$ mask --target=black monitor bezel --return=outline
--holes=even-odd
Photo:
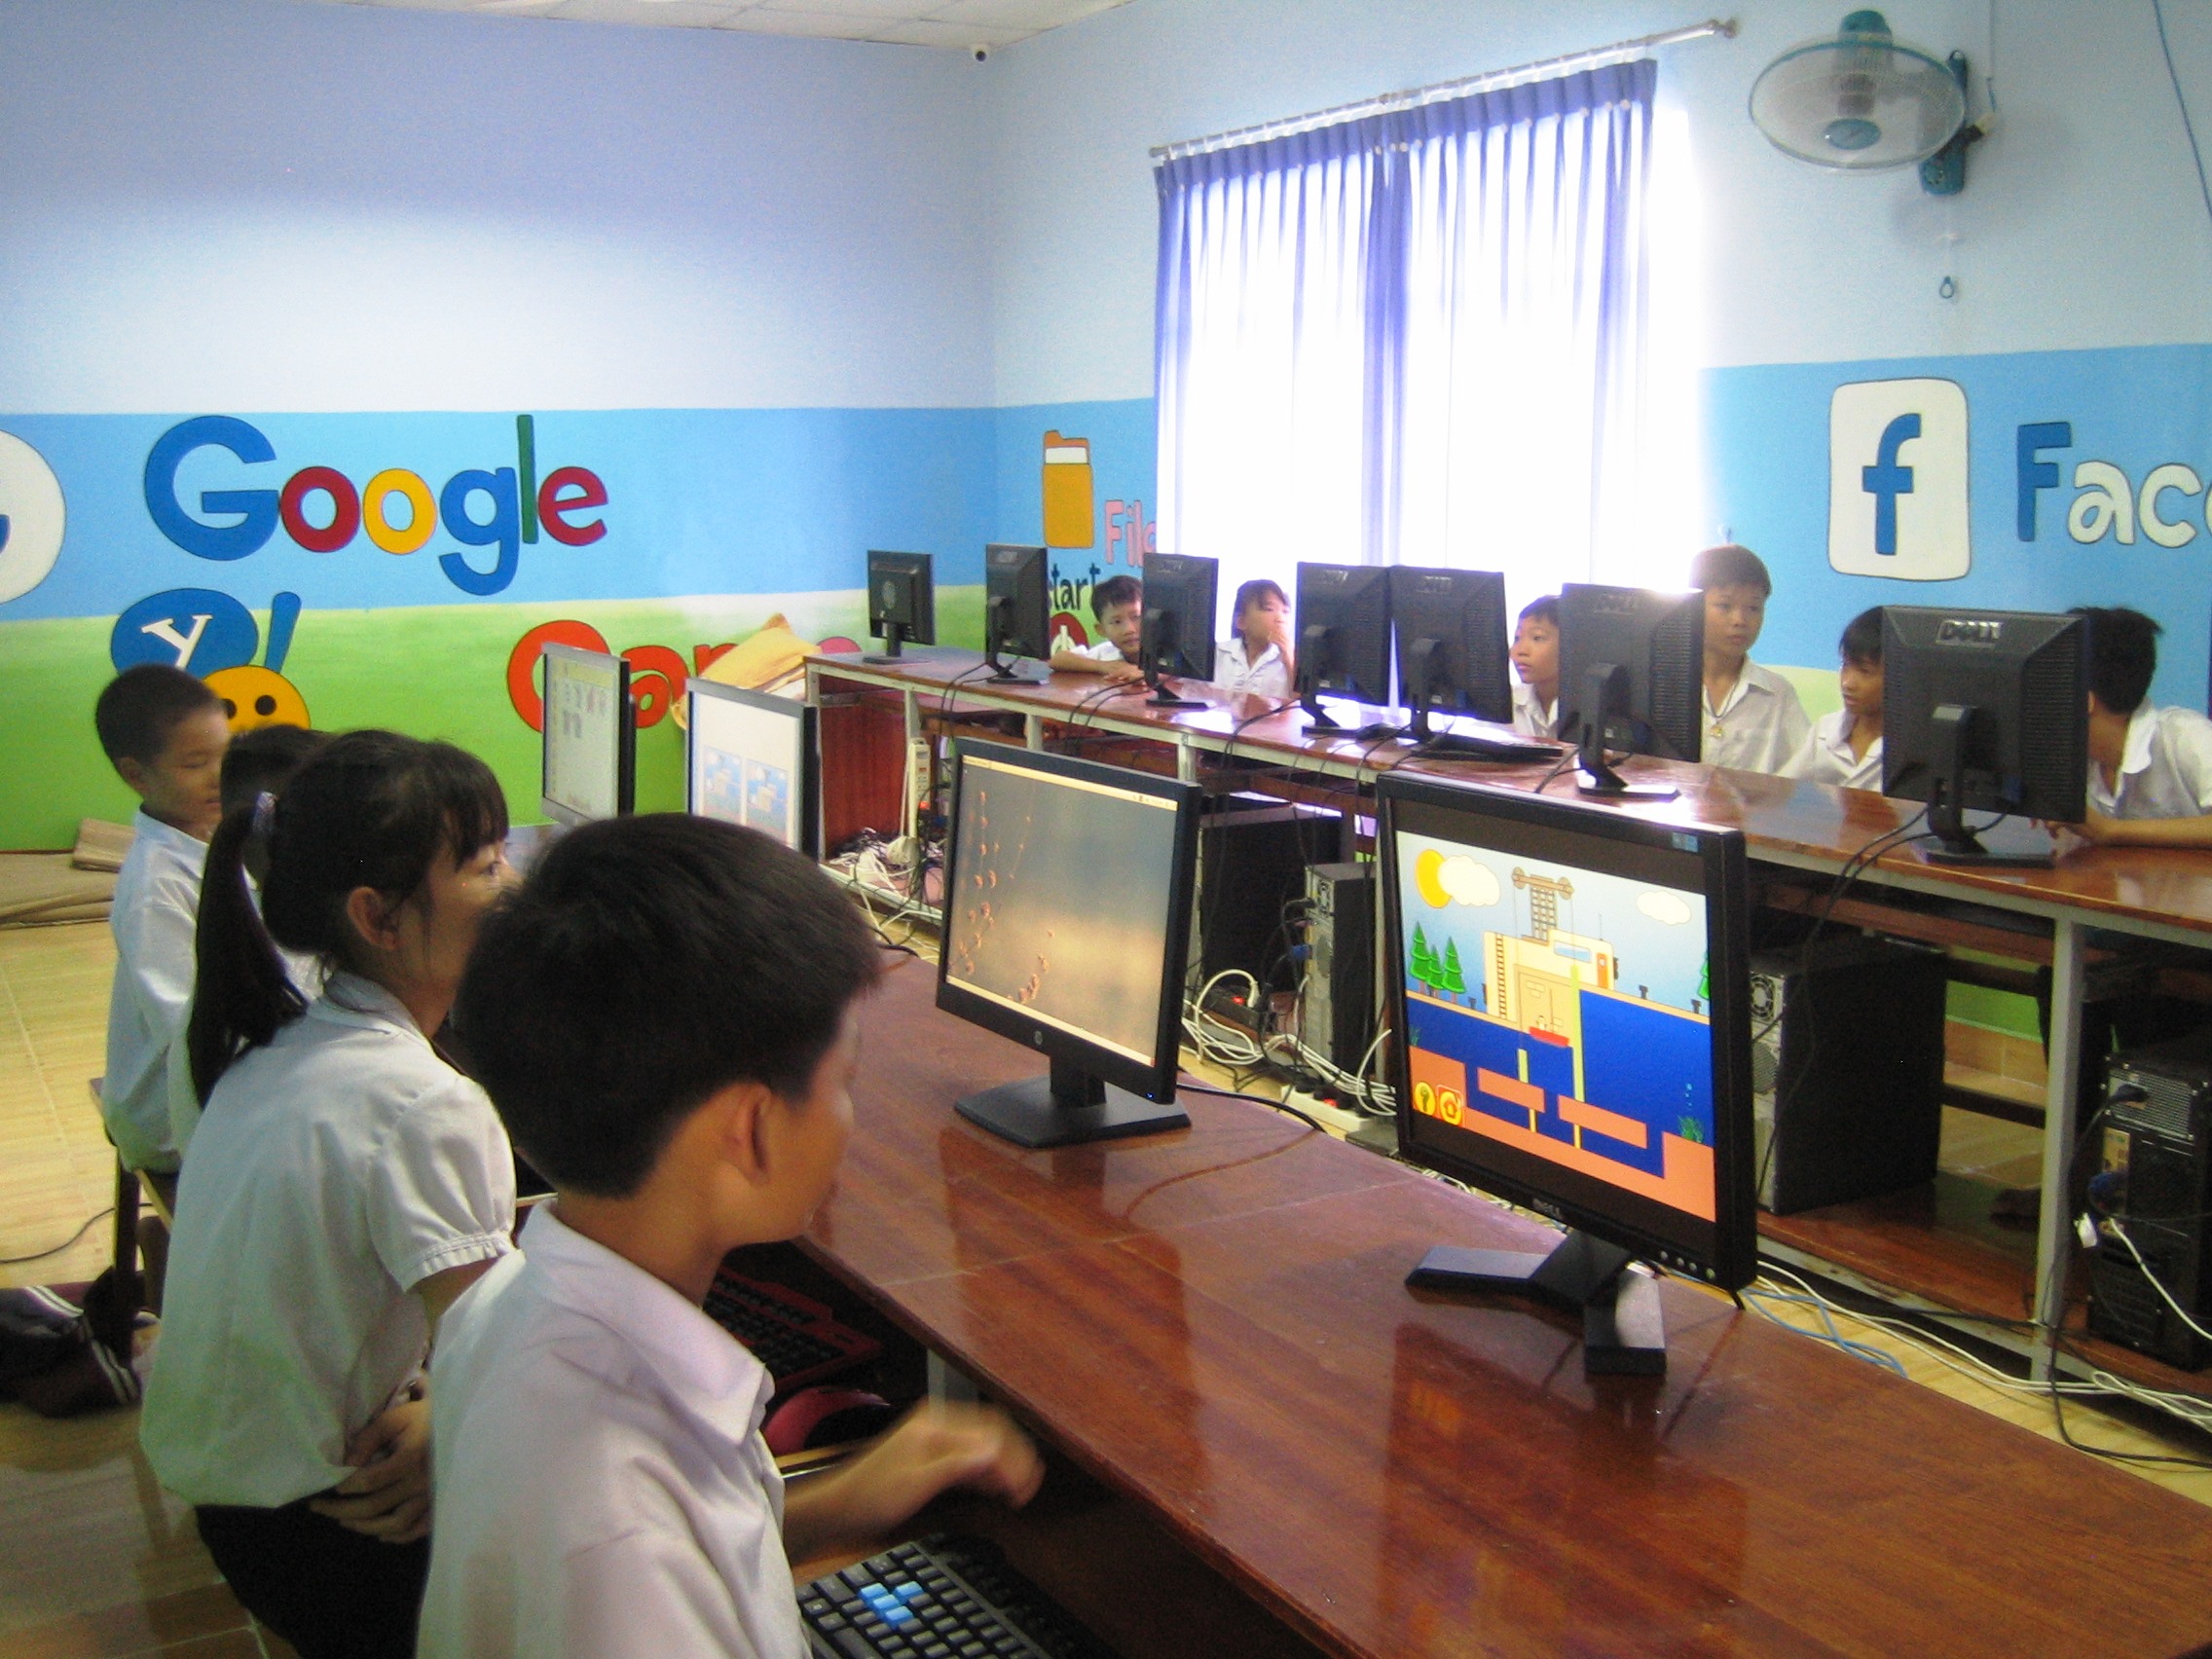
[[[1051,657],[1050,549],[1040,544],[986,543],[984,549],[986,629],[993,598],[1005,588],[1014,613],[1011,630],[996,642],[996,648],[1004,654],[1045,661]],[[1035,569],[1037,602],[1028,617],[1020,615],[1021,573]],[[1023,556],[1013,576],[1004,578],[995,566],[995,556],[1010,553]],[[1035,624],[1035,637],[1024,637],[1020,628],[1024,621]]]
[[[540,649],[540,810],[549,821],[572,827],[597,821],[591,816],[555,799],[550,793],[550,747],[554,741],[542,678],[548,658],[613,664],[616,674],[616,704],[619,725],[617,741],[616,817],[631,815],[635,807],[636,718],[631,692],[631,664],[621,655],[550,642]]]
[[[1160,674],[1205,682],[1213,681],[1219,601],[1219,560],[1204,556],[1156,553],[1149,556],[1144,567],[1143,629],[1140,661]],[[1175,593],[1180,582],[1184,593],[1195,587],[1202,593],[1204,604],[1194,607],[1167,607],[1157,603],[1161,588]],[[1164,644],[1155,639],[1154,615],[1161,610],[1170,610],[1173,617],[1172,639]],[[1172,661],[1160,653],[1169,647],[1175,653]]]
[[[1427,600],[1414,587],[1415,578],[1449,577],[1455,590],[1450,606],[1439,603],[1432,613],[1438,620],[1448,616],[1454,626],[1437,631],[1449,654],[1470,658],[1494,642],[1493,673],[1480,688],[1470,690],[1466,683],[1475,671],[1446,677],[1453,693],[1449,699],[1430,699],[1428,707],[1438,713],[1464,714],[1494,724],[1510,724],[1513,718],[1510,657],[1512,629],[1503,573],[1445,567],[1397,567],[1391,571],[1389,602],[1400,698],[1409,709],[1415,696],[1408,673],[1412,645],[1422,636],[1408,620],[1419,621]],[[1479,644],[1474,635],[1478,628],[1485,637]],[[1484,625],[1494,619],[1494,631]]]
[[[702,697],[737,704],[791,720],[798,727],[800,763],[797,785],[801,796],[798,850],[812,858],[819,858],[820,823],[820,777],[819,714],[813,705],[777,695],[692,677],[686,682],[685,783],[685,810],[698,816],[697,782],[698,700]]]
[[[1309,681],[1318,689],[1348,697],[1365,706],[1391,707],[1391,659],[1393,639],[1389,567],[1302,561],[1297,566],[1294,627],[1302,681]],[[1357,603],[1373,585],[1382,585],[1382,616],[1365,660],[1351,663],[1343,626],[1318,622],[1335,630],[1329,661],[1309,665],[1308,628],[1317,625],[1311,611],[1320,596],[1310,577],[1322,571],[1348,573],[1362,578],[1359,595],[1343,597],[1343,604]],[[1317,608],[1331,609],[1340,597],[1334,595]]]
[[[1932,716],[1943,699],[1930,682],[1940,682],[1940,670],[1961,659],[1951,654],[1979,648],[1978,643],[1919,636],[1914,624],[1926,623],[1938,634],[1946,623],[2000,629],[1987,643],[1992,650],[2003,645],[2002,628],[2023,624],[2032,632],[2024,648],[2016,643],[2004,660],[2011,679],[2007,692],[2012,707],[1999,715],[2000,738],[2024,759],[2030,748],[2071,760],[2068,778],[2047,795],[2039,793],[2024,764],[2015,774],[2021,789],[1970,788],[1955,805],[1958,810],[2014,815],[2059,823],[2080,823],[2085,808],[2088,778],[2086,699],[2089,682],[2089,621],[2075,613],[2000,610],[1980,607],[1883,607],[1883,794],[1892,798],[1930,803],[1938,766]],[[2032,733],[2020,717],[2024,675],[2032,660],[2062,661],[2072,654],[2078,685],[2072,695],[2058,698],[2062,728],[2054,732],[2040,721]],[[2077,641],[2071,653],[2058,649],[2070,634]]]
[[[1176,830],[1162,964],[1162,994],[1153,1060],[1150,1066],[970,991],[949,979],[951,950],[940,950],[937,1001],[939,1009],[1025,1046],[1041,1056],[1073,1064],[1104,1082],[1158,1103],[1174,1099],[1179,1069],[1184,996],[1202,790],[1198,785],[1121,767],[962,737],[950,745],[953,763],[945,865],[945,925],[949,928],[960,870],[959,826],[969,759],[977,757],[1046,776],[1088,782],[1158,796],[1176,807]],[[1115,896],[1100,896],[1099,903],[1114,903]]]
[[[936,643],[934,592],[934,558],[932,554],[871,549],[866,552],[867,568],[866,598],[869,638],[888,639],[889,619],[879,610],[876,598],[879,574],[894,574],[910,579],[914,583],[916,616],[911,627],[902,632],[903,643],[933,646]]]
[[[1577,644],[1576,613],[1589,605],[1633,603],[1642,650],[1640,661],[1624,665],[1632,676],[1630,719],[1643,726],[1653,741],[1645,743],[1614,726],[1607,727],[1606,749],[1697,762],[1703,755],[1703,635],[1705,597],[1701,590],[1675,591],[1567,582],[1561,588],[1559,634],[1560,672],[1556,734],[1562,742],[1575,743],[1582,720],[1580,682],[1592,653],[1587,629]],[[1696,682],[1686,688],[1689,719],[1683,730],[1671,734],[1658,731],[1650,714],[1655,681],[1651,672],[1651,645],[1661,626],[1673,617],[1689,616],[1697,634],[1689,670]]]
[[[1377,841],[1383,910],[1388,1018],[1395,1034],[1409,1030],[1404,977],[1396,968],[1405,958],[1396,831],[1409,811],[1417,833],[1429,816],[1487,816],[1543,835],[1591,837],[1700,863],[1706,898],[1714,1114],[1715,1219],[1711,1223],[1532,1159],[1527,1168],[1484,1162],[1421,1135],[1412,1105],[1409,1050],[1403,1040],[1388,1043],[1400,1157],[1551,1217],[1677,1272],[1727,1290],[1739,1289],[1756,1274],[1755,1138],[1749,1013],[1749,903],[1746,846],[1743,831],[1493,787],[1391,772],[1377,781]]]

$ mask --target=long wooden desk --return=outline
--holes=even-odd
[[[935,1010],[933,969],[907,961],[866,1005],[853,1140],[838,1184],[803,1241],[809,1252],[1305,1639],[1342,1655],[1714,1653],[2174,1655],[2212,1640],[2212,1528],[2200,1507],[1844,1355],[1792,1337],[1693,1286],[1664,1283],[1671,1367],[1665,1380],[1584,1380],[1577,1323],[1514,1303],[1439,1299],[1406,1290],[1403,1275],[1430,1243],[1538,1248],[1539,1226],[1248,1103],[1186,1094],[1193,1128],[1135,1141],[1024,1153],[955,1117],[955,1096],[1035,1071],[1033,1054]]]
[[[2026,1309],[2044,1331],[2063,1328],[2066,1312],[2067,1170],[2077,1136],[2076,1077],[2090,929],[2212,949],[2212,854],[2078,846],[2048,869],[1977,869],[1926,866],[1906,848],[1885,854],[1864,868],[1863,881],[1901,894],[1963,901],[2010,914],[2029,932],[2010,948],[2050,968],[2052,992],[2041,1178],[2042,1205]],[[1141,687],[1111,691],[1092,677],[1061,675],[1015,684],[988,682],[977,653],[940,649],[897,665],[870,665],[848,655],[809,661],[810,694],[836,681],[877,687],[901,697],[908,738],[918,737],[933,712],[991,712],[1021,716],[1028,746],[1041,747],[1048,723],[1170,745],[1180,777],[1195,778],[1201,756],[1229,754],[1364,783],[1395,767],[1522,789],[1538,787],[1549,768],[1407,756],[1405,747],[1308,731],[1300,710],[1183,681],[1178,688],[1206,705],[1193,712],[1147,708]],[[1655,808],[1614,806],[1612,810],[1681,813],[1745,830],[1755,862],[1766,869],[1833,878],[1879,837],[1905,827],[1919,809],[1869,793],[1639,756],[1623,767],[1632,777],[1666,777],[1681,791],[1681,800]],[[1857,1263],[1871,1288],[1909,1295],[1919,1288],[1884,1272],[1884,1251],[1865,1252]],[[2144,1360],[2149,1379],[2169,1386],[2180,1375]],[[2129,1368],[2134,1358],[2108,1347],[2105,1362]],[[1976,1310],[2019,1315],[2017,1306]],[[1369,710],[1347,725],[1388,713]],[[2040,1341],[2031,1346],[2043,1375]],[[1939,1295],[1921,1304],[1940,1309]]]

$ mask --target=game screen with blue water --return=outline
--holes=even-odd
[[[1483,1143],[1518,1151],[1708,1223],[1716,1219],[1714,1118],[1707,906],[1704,893],[1414,832],[1400,827],[1395,845],[1412,1111],[1471,1161],[1490,1165]]]
[[[804,798],[802,788],[807,755],[801,705],[776,710],[696,691],[689,702],[690,799],[694,813],[751,827],[803,851]]]

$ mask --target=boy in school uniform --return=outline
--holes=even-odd
[[[526,1155],[557,1191],[527,1222],[520,1257],[493,1269],[446,1316],[434,1360],[436,1529],[421,1629],[421,1659],[707,1654],[804,1659],[790,1562],[882,1534],[943,1490],[965,1485],[1023,1503],[1042,1478],[1037,1454],[1003,1416],[983,1409],[921,1408],[856,1460],[787,1493],[758,1430],[774,1384],[761,1364],[700,1310],[719,1261],[734,1245],[794,1236],[828,1193],[850,1129],[859,1039],[854,1004],[876,980],[877,954],[858,915],[805,858],[752,830],[680,814],[607,821],[575,830],[546,853],[479,937],[454,1014],[475,1069]]]
[[[1103,638],[1088,646],[1056,649],[1049,660],[1051,671],[1100,675],[1113,682],[1142,679],[1140,656],[1143,608],[1141,583],[1133,575],[1119,574],[1093,586],[1089,603]]]
[[[2212,720],[2185,707],[2153,708],[2147,696],[2156,671],[2157,621],[2126,608],[2083,608],[2074,612],[2087,619],[2089,631],[2088,755],[2087,811],[2078,832],[2099,844],[2212,848]]]
[[[1218,650],[1213,683],[1231,691],[1277,699],[1289,698],[1295,682],[1295,659],[1291,634],[1291,608],[1283,589],[1272,579],[1260,578],[1242,583],[1235,593],[1232,637]]]
[[[111,993],[101,1104],[106,1129],[127,1168],[173,1175],[180,1158],[168,1117],[168,1052],[181,1039],[195,977],[194,940],[206,845],[221,816],[220,772],[232,735],[219,699],[202,681],[171,665],[146,663],[127,669],[102,690],[93,719],[104,753],[142,803],[133,818],[134,839],[119,873],[110,917],[118,956]]]
[[[1780,772],[1781,776],[1879,793],[1882,787],[1882,730],[1883,705],[1882,610],[1879,607],[1862,611],[1847,625],[1839,641],[1839,677],[1843,708],[1823,717]]]
[[[1559,682],[1559,613],[1557,597],[1546,595],[1529,604],[1519,614],[1510,655],[1516,677],[1512,688],[1512,728],[1523,734],[1551,740],[1557,736]]]
[[[1776,773],[1803,743],[1812,726],[1789,682],[1751,660],[1749,653],[1758,638],[1772,586],[1767,569],[1755,553],[1740,545],[1726,544],[1703,550],[1692,563],[1691,585],[1705,594],[1703,743],[1701,759],[1709,765]]]

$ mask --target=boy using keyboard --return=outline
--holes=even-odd
[[[736,1245],[795,1235],[827,1194],[850,1129],[859,1033],[852,1007],[877,977],[876,954],[864,923],[810,862],[753,830],[673,814],[618,819],[577,829],[542,857],[521,891],[484,925],[454,1014],[473,1066],[520,1147],[557,1191],[523,1231],[522,1252],[490,1272],[447,1313],[433,1366],[436,1528],[419,1648],[422,1656],[730,1654],[793,1659],[807,1652],[789,1563],[885,1531],[953,1486],[1025,1502],[1042,1477],[1036,1453],[1005,1417],[982,1409],[921,1408],[863,1456],[786,1494],[758,1429],[772,1387],[766,1370],[699,1309],[724,1254]]]

